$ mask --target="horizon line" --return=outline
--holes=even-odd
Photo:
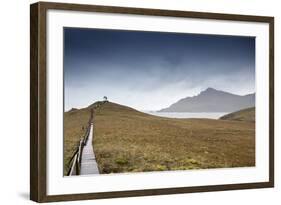
[[[202,90],[195,95],[189,96],[187,96],[183,98],[181,98],[176,101],[170,105],[170,106],[175,103],[176,103],[181,100],[186,98],[190,97],[190,98],[198,96],[203,92],[209,90],[207,89],[211,89],[217,91],[226,93],[239,96],[241,97],[249,95],[252,95],[256,93],[256,91],[246,94],[242,95],[237,94],[222,90],[216,89],[211,87],[207,87],[207,88]],[[82,107],[83,106],[79,107],[72,107],[67,110],[64,109],[64,112],[68,112],[72,110],[73,109],[83,109],[88,107],[97,102],[101,102],[104,100],[98,100],[96,101],[91,103],[87,105]],[[132,108],[139,111],[149,111],[154,112],[154,111],[156,112],[162,109],[166,109],[165,108],[161,108],[156,110],[145,110],[139,109],[132,107],[130,108]],[[129,106],[121,104],[117,102],[108,100],[108,102],[114,103],[125,106],[129,107]]]

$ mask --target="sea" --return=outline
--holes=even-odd
[[[218,119],[223,116],[229,113],[223,112],[188,112],[164,112],[146,111],[141,111],[148,114],[157,116],[161,117],[176,118],[201,118],[214,119]]]

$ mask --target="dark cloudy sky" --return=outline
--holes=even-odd
[[[79,108],[84,107],[98,100],[102,100],[103,96],[107,96],[110,101],[126,105],[141,110],[156,110],[166,107],[182,98],[195,95],[209,87],[242,95],[255,92],[255,37],[226,36],[170,33],[156,32],[129,31],[94,29],[64,28],[64,63],[65,97],[65,110],[75,107]]]

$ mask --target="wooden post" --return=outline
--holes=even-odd
[[[80,175],[79,163],[78,162],[78,158],[77,156],[76,167],[76,175]]]
[[[77,154],[75,154],[71,168],[69,174],[69,176],[73,175],[77,175],[77,170],[76,166],[77,162],[76,164],[77,158]]]

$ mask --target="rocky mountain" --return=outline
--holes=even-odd
[[[212,88],[208,88],[203,91],[196,96],[191,97],[187,97],[182,99],[168,107],[161,110],[158,112],[232,112],[251,107],[255,107],[255,93],[241,96],[242,95],[236,95],[228,92],[217,90]]]

